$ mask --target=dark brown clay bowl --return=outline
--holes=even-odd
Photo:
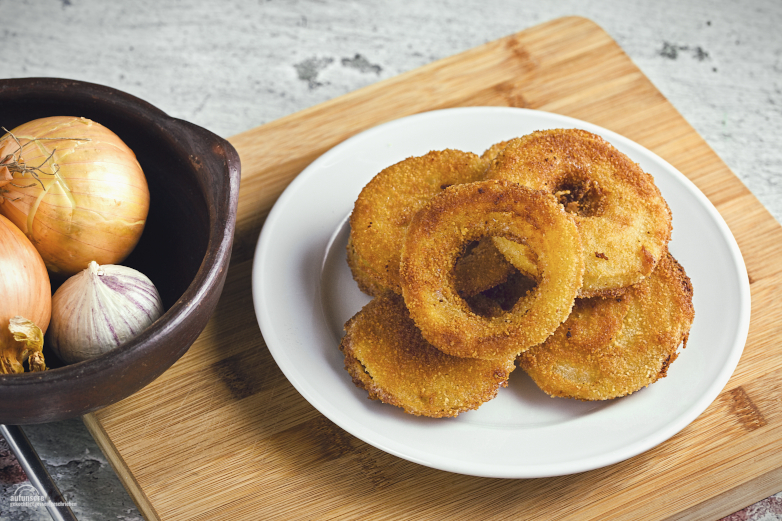
[[[91,360],[63,367],[45,347],[44,353],[51,368],[44,372],[0,376],[0,424],[44,423],[79,416],[114,403],[136,392],[159,376],[185,353],[205,327],[216,306],[225,281],[233,240],[240,179],[240,161],[234,148],[225,140],[200,127],[172,117],[138,98],[104,86],[65,79],[27,78],[0,81],[0,124],[9,130],[27,121],[48,116],[82,116],[98,122],[115,132],[135,153],[147,178],[151,196],[150,212],[141,240],[131,255],[122,263],[146,274],[158,288],[166,310],[165,314],[140,335],[121,347]]]

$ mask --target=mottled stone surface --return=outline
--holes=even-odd
[[[71,508],[79,520],[108,520],[139,521],[143,519],[104,456],[84,426],[80,418],[47,424],[22,427],[43,461],[66,501],[73,504]],[[14,495],[24,495],[27,482],[4,479],[3,464],[4,439],[0,444],[0,519],[12,521],[20,520],[47,520],[51,518],[44,506],[12,506],[11,501]]]
[[[71,78],[113,86],[146,100],[173,116],[188,120],[226,137],[401,73],[560,16],[582,15],[600,24],[615,40],[778,220],[782,220],[782,154],[779,137],[782,133],[782,3],[778,0],[713,1],[643,0],[560,1],[469,1],[389,2],[378,0],[329,2],[309,0],[238,2],[143,0],[112,2],[93,0],[32,1],[0,0],[0,17],[7,22],[0,29],[3,57],[2,77],[50,76]],[[128,496],[79,419],[24,429],[81,519],[141,519]],[[45,510],[9,510],[8,499],[19,485],[0,481],[0,518],[6,520],[49,519]],[[780,494],[728,518],[754,521],[782,519]],[[9,466],[0,446],[0,473]]]
[[[0,486],[15,485],[26,481],[27,477],[10,448],[4,437],[0,436]]]

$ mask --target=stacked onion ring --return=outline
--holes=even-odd
[[[435,417],[452,416],[481,405],[506,384],[515,360],[547,394],[586,400],[602,400],[628,395],[665,376],[681,345],[685,344],[693,318],[692,286],[683,269],[667,251],[671,230],[671,212],[651,176],[597,135],[573,128],[537,132],[493,145],[480,156],[456,150],[434,151],[385,168],[360,193],[351,216],[347,260],[359,288],[375,298],[345,324],[346,334],[340,345],[346,368],[355,384],[375,399],[401,407],[408,413]]]
[[[449,188],[434,198],[414,216],[406,235],[401,257],[401,274],[404,300],[413,318],[427,340],[444,352],[455,356],[484,359],[498,359],[512,357],[545,340],[569,314],[582,280],[583,258],[579,234],[572,219],[549,195],[510,183],[498,181],[482,181]],[[484,237],[502,237],[525,246],[535,254],[538,270],[537,285],[531,298],[521,300],[508,312],[496,317],[483,317],[473,312],[455,289],[455,263],[466,245]]]
[[[497,155],[486,174],[487,178],[508,180],[533,189],[546,191],[556,196],[566,210],[573,215],[581,235],[585,257],[585,268],[583,286],[578,295],[582,297],[621,295],[626,289],[651,274],[656,264],[666,253],[671,234],[671,213],[652,177],[626,156],[597,135],[579,129],[557,129],[536,132],[510,141]],[[494,242],[517,268],[531,271],[527,252],[500,238]]]

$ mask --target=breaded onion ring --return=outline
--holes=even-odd
[[[449,186],[481,180],[489,162],[474,154],[448,149],[441,151],[433,151],[423,156],[408,158],[381,171],[364,187],[356,201],[350,219],[351,228],[348,261],[354,277],[363,291],[368,290],[370,295],[377,295],[378,287],[402,294],[399,279],[399,258],[405,232],[413,215],[433,197]],[[476,254],[486,253],[486,257],[474,258],[465,269],[471,272],[460,278],[461,290],[471,295],[504,281],[512,271],[512,266],[489,244],[477,249]],[[481,270],[474,269],[476,265],[484,266]]]
[[[531,348],[518,358],[519,364],[543,391],[553,396],[568,397],[584,400],[604,400],[628,395],[666,376],[667,369],[677,357],[677,346],[686,344],[694,316],[692,285],[684,270],[672,256],[665,254],[651,275],[620,297],[579,299],[567,320],[542,345]]]
[[[457,260],[456,267],[456,287],[459,294],[465,297],[471,297],[505,282],[511,274],[516,271],[514,267],[498,249],[490,238],[485,238],[476,243],[474,247]],[[358,254],[353,246],[352,239],[348,239],[347,248],[347,261],[353,277],[361,291],[371,296],[378,296],[393,291],[387,287],[383,286],[384,281]]]
[[[352,237],[350,237],[346,246],[347,254],[347,262],[352,274],[353,278],[362,292],[370,296],[378,296],[391,291],[388,287],[384,286],[384,279],[380,275],[375,273],[371,267],[358,255],[353,245]]]
[[[495,397],[499,387],[507,385],[508,376],[515,367],[513,358],[497,361],[474,360],[450,356],[435,348],[425,341],[411,319],[401,297],[392,292],[371,301],[344,325],[346,333],[339,346],[345,357],[345,367],[357,387],[367,390],[370,398],[403,408],[407,413],[432,417],[451,417],[468,410],[476,409],[483,403]]]
[[[402,251],[401,271],[403,296],[412,317],[426,339],[440,350],[455,356],[486,359],[500,359],[517,354],[545,340],[568,315],[582,281],[583,257],[578,231],[572,219],[551,195],[503,181],[485,181],[450,187],[435,197],[415,215],[408,229]],[[536,255],[538,275],[537,285],[528,297],[518,301],[511,311],[496,317],[483,317],[473,312],[455,288],[455,264],[464,247],[472,241],[491,236],[500,236],[527,245]]]
[[[659,259],[665,255],[671,234],[671,213],[652,177],[599,136],[580,129],[558,129],[535,132],[508,142],[489,167],[485,177],[512,181],[537,190],[543,190],[555,194],[568,212],[574,215],[582,239],[585,257],[585,268],[583,285],[579,297],[620,295],[627,287],[640,281],[651,273]],[[514,247],[503,241],[494,239],[500,249],[519,270],[528,271],[532,262],[523,263],[525,252],[519,252],[515,257],[506,250]]]
[[[492,146],[485,150],[481,156],[481,158],[489,164],[494,161],[501,151],[506,147],[509,142],[508,140],[493,144]]]

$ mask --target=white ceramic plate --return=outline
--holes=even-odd
[[[585,122],[545,112],[511,108],[479,107],[432,111],[393,121],[360,133],[328,151],[302,172],[280,196],[264,225],[255,254],[252,285],[256,313],[265,342],[285,376],[312,405],[340,427],[377,448],[419,464],[459,473],[489,477],[522,478],[552,476],[584,471],[622,461],[667,440],[697,417],[720,393],[739,361],[747,335],[750,312],[750,295],[746,269],[736,242],[716,209],[687,178],[655,154],[617,134]],[[578,127],[601,135],[651,174],[672,209],[674,229],[670,249],[692,279],[696,314],[688,345],[668,371],[668,377],[628,397],[602,403],[549,398],[519,369],[494,400],[450,420],[409,416],[396,407],[368,400],[366,392],[355,387],[345,369],[338,347],[344,323],[370,299],[357,289],[346,263],[345,248],[349,232],[347,218],[362,187],[380,170],[405,158],[448,147],[481,154],[491,144],[541,129]]]

